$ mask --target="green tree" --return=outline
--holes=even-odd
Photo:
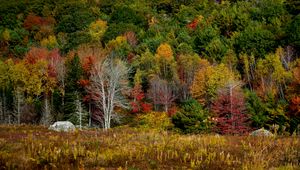
[[[209,119],[209,115],[208,111],[203,108],[196,100],[192,99],[190,99],[181,104],[180,109],[172,118],[172,122],[175,126],[175,128],[177,128],[184,133],[208,133],[212,125],[212,123]]]
[[[80,97],[83,90],[79,85],[79,81],[81,78],[83,74],[83,69],[82,71],[81,63],[79,58],[76,54],[75,56],[68,58],[68,59],[66,63],[66,68],[65,87],[65,100],[64,113],[65,119],[71,120],[74,123],[78,122],[77,121],[76,108],[76,100],[78,99],[78,95]]]

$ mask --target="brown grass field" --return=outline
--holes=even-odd
[[[142,169],[245,169],[249,170],[270,169],[300,169],[300,137],[275,137],[271,138],[242,136],[189,135],[181,135],[170,132],[140,129],[125,127],[115,128],[107,131],[99,130],[86,130],[67,133],[50,131],[46,127],[25,125],[17,126],[0,125],[0,169],[119,169],[137,170]]]

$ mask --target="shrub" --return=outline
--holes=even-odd
[[[168,113],[162,112],[148,112],[150,113],[143,114],[138,116],[137,118],[139,123],[139,127],[148,129],[152,128],[150,129],[166,130],[171,128],[172,126],[171,120],[170,119],[167,114]]]

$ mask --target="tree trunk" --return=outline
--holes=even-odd
[[[17,95],[17,110],[18,120],[18,124],[20,124],[21,111],[21,107],[20,109],[21,105],[20,101],[21,103],[20,99],[21,101],[20,97],[20,93],[18,90]]]
[[[91,127],[92,121],[92,117],[91,108],[91,104],[89,100],[89,127]]]

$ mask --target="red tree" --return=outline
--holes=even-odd
[[[142,89],[141,90],[141,86],[140,84],[136,84],[132,90],[131,94],[132,92],[133,101],[130,103],[132,110],[133,113],[144,112],[148,112],[152,110],[152,108],[151,104],[148,103],[144,101],[145,97],[145,95]]]
[[[220,92],[217,98],[214,102],[212,106],[212,110],[214,113],[216,117],[217,129],[218,132],[222,134],[229,134],[233,135],[236,134],[240,135],[248,132],[249,131],[249,127],[247,126],[248,122],[248,116],[244,113],[245,111],[245,105],[244,98],[241,92],[233,89],[237,86],[232,86],[230,85],[225,89],[221,91]]]

